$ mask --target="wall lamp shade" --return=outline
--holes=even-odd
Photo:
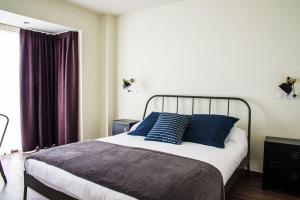
[[[293,88],[293,84],[289,83],[283,83],[278,86],[288,95],[292,92]]]
[[[296,83],[296,79],[289,77],[287,77],[286,82],[279,85],[279,89],[280,87],[282,91],[283,91],[288,95],[290,95],[293,91],[293,97],[296,97],[297,96],[295,92],[295,88],[294,84]]]
[[[134,82],[136,81],[132,78],[133,79],[127,80],[128,79],[123,79],[123,89],[129,91],[127,92],[132,92],[133,91],[132,87]]]

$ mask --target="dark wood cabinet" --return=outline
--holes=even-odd
[[[263,189],[274,188],[288,190],[298,192],[300,191],[300,140],[272,137],[266,137],[264,144],[264,153],[263,176]]]
[[[118,120],[113,120],[112,129],[112,135],[116,135],[121,133],[128,132],[132,126],[138,122],[140,121],[128,119],[116,119]]]

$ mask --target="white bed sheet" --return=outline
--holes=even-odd
[[[243,159],[247,156],[247,136],[245,131],[236,127],[234,127],[225,141],[225,148],[223,149],[208,146],[189,142],[184,142],[180,145],[176,145],[152,141],[145,141],[143,136],[130,136],[125,133],[110,137],[99,139],[101,141],[127,146],[137,147],[169,153],[206,162],[216,167],[222,174],[224,184],[225,184]],[[78,177],[58,168],[36,160],[30,159],[26,161],[25,166],[27,172],[48,186],[65,193],[78,199],[101,200],[130,200],[135,198],[129,196],[94,183]]]

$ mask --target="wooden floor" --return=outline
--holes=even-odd
[[[20,153],[15,153],[11,155],[1,156],[1,162],[3,166],[8,183],[4,184],[2,177],[0,175],[0,200],[19,200],[23,199],[23,179],[24,165],[25,157]],[[38,200],[45,199],[35,192],[29,189],[28,194],[28,200]]]
[[[241,176],[236,184],[228,194],[226,199],[229,200],[300,200],[300,196],[298,195],[291,195],[283,192],[267,190],[263,190],[262,187],[262,177],[257,175],[250,175],[250,177],[245,174],[243,175],[241,175]]]
[[[274,191],[262,190],[261,188],[262,178],[258,176],[252,175],[249,177],[243,174],[234,187],[229,193],[226,198],[228,200],[300,200],[300,196],[294,196]],[[21,153],[16,153],[16,154],[5,156],[1,158],[1,161],[8,180],[8,183],[5,185],[1,177],[0,178],[0,200],[18,200],[22,199],[23,195],[23,181],[24,161],[24,157]],[[33,191],[29,190],[28,193],[28,200],[34,200],[45,199]]]

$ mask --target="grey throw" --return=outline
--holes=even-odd
[[[70,173],[103,186],[139,199],[146,200],[219,200],[224,199],[223,181],[221,173],[213,166],[207,163],[187,158],[156,151],[139,148],[128,147],[99,141],[87,141],[56,147],[51,149],[38,152],[28,157],[27,159],[35,159],[62,169]]]

